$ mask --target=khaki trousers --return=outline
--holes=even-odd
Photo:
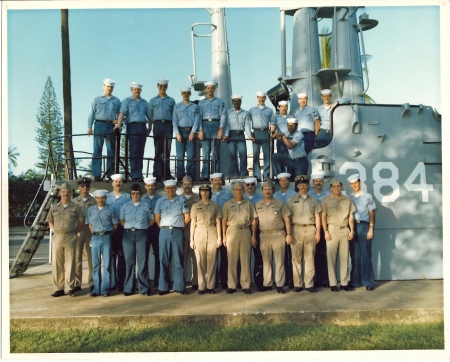
[[[87,258],[88,264],[88,285],[91,286],[93,285],[93,269],[91,249],[90,242],[92,235],[87,225],[82,228],[82,229],[77,235],[76,241],[75,264],[75,286],[81,287],[82,283],[82,270],[83,252],[83,248],[86,247]]]
[[[263,285],[270,288],[273,284],[272,277],[273,273],[272,268],[272,258],[274,259],[275,265],[275,283],[277,287],[283,287],[285,280],[284,260],[285,256],[285,238],[286,238],[284,230],[280,230],[279,232],[268,233],[260,232],[260,247],[263,263]]]
[[[189,222],[189,225],[185,228],[183,232],[184,238],[183,262],[184,274],[184,279],[187,280],[187,263],[189,255],[191,256],[191,268],[192,266],[191,283],[193,285],[198,285],[198,272],[197,268],[196,255],[194,251],[190,247],[190,228],[191,224]]]
[[[240,261],[241,266],[240,283],[243,289],[249,289],[251,284],[250,257],[251,259],[251,233],[248,227],[241,229],[231,226],[229,226],[226,231],[227,247],[228,269],[228,281],[227,279],[228,288],[236,289],[237,281],[237,269],[238,261]]]
[[[194,239],[196,248],[195,249],[196,265],[198,272],[198,282],[199,290],[211,289],[215,289],[216,264],[217,248],[217,230],[216,226],[212,226],[205,228],[201,226],[197,226],[195,230]]]
[[[349,230],[347,226],[343,227],[342,229],[338,226],[328,225],[328,230],[331,235],[332,239],[326,241],[327,249],[327,257],[328,271],[330,286],[337,286],[336,268],[336,264],[337,254],[339,251],[340,263],[340,283],[342,287],[348,285],[348,267],[349,247],[349,243],[348,238]]]
[[[314,277],[315,273],[314,258],[316,245],[315,240],[315,234],[316,230],[314,226],[312,225],[304,227],[303,226],[293,225],[293,243],[291,244],[293,272],[294,286],[297,287],[303,287],[303,283],[305,284],[305,288],[310,288],[314,286]],[[305,262],[305,274],[303,279],[302,270],[302,258]]]
[[[65,283],[71,291],[75,286],[75,262],[76,234],[63,234],[55,233],[52,238],[52,275],[54,291],[61,290],[65,290]]]

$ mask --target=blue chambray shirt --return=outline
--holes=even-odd
[[[119,220],[114,208],[110,207],[106,205],[100,210],[98,206],[94,205],[87,210],[85,224],[92,226],[92,231],[94,232],[113,231],[113,224],[118,224]]]
[[[280,114],[279,113],[276,117],[276,132],[281,132],[287,136],[289,135],[289,132],[287,126],[287,120],[295,117],[292,117],[294,116],[288,114],[284,116],[283,116]]]
[[[282,201],[286,203],[287,203],[288,199],[292,196],[296,194],[297,193],[293,190],[289,190],[291,189],[287,190],[285,194],[283,195],[281,191],[282,190],[279,190],[273,194],[273,197]]]
[[[122,113],[126,116],[125,122],[128,123],[138,122],[142,122],[147,123],[148,102],[142,98],[136,99],[132,96],[123,100],[121,104],[120,111]]]
[[[254,205],[259,201],[264,199],[264,196],[262,194],[258,193],[255,192],[255,193],[251,199],[250,198],[247,194],[248,193],[244,193],[244,194],[243,198],[248,200]]]
[[[319,113],[314,107],[306,106],[302,109],[298,109],[295,113],[294,117],[299,121],[298,124],[298,130],[303,131],[315,131],[314,125],[314,121],[319,118]]]
[[[137,206],[131,201],[122,206],[120,213],[120,220],[124,221],[124,229],[136,228],[137,229],[147,229],[149,221],[154,219],[153,213],[152,213],[147,202],[139,202]]]
[[[113,191],[109,193],[108,193],[106,197],[106,205],[114,208],[116,215],[120,216],[120,210],[122,206],[123,205],[131,200],[131,195],[123,191],[119,198],[116,198],[116,197]]]
[[[151,198],[147,195],[149,194],[145,194],[145,195],[141,197],[140,201],[149,203],[149,208],[152,210],[153,214],[156,206],[156,204],[157,200],[162,197],[160,195],[156,194]]]
[[[321,203],[324,198],[329,195],[330,195],[330,192],[326,190],[322,190],[322,192],[323,193],[319,194],[316,193],[314,188],[313,188],[308,191],[308,194],[316,198],[319,203]]]
[[[240,131],[244,131],[246,138],[249,138],[251,135],[251,120],[249,112],[245,110],[241,109],[237,111],[233,108],[227,111],[228,117],[228,122],[224,134],[227,138],[229,135],[229,131],[232,130]]]
[[[317,110],[319,114],[321,125],[320,124],[320,129],[326,130],[330,130],[330,124],[331,104],[327,109],[323,104],[317,108]],[[350,103],[351,99],[349,98],[342,98],[337,101],[339,105],[340,104],[346,104]]]
[[[291,136],[291,134],[287,137],[292,143],[292,141],[296,143],[296,145],[292,148],[288,150],[289,154],[292,159],[296,159],[300,157],[306,157],[305,147],[304,142],[304,136],[302,132],[297,130]]]
[[[212,188],[212,195],[211,200],[217,203],[218,205],[221,210],[225,202],[233,198],[232,192],[229,190],[225,188],[222,188],[221,191],[220,190],[217,194]]]
[[[187,105],[182,102],[175,104],[173,112],[173,133],[175,137],[179,132],[179,127],[192,127],[191,132],[195,133],[198,129],[201,122],[200,109],[196,104],[191,102]]]
[[[355,219],[359,221],[365,221],[370,222],[369,211],[376,210],[376,205],[370,193],[365,193],[362,189],[358,194],[351,193],[350,198],[353,202],[357,210],[354,214]]]
[[[227,114],[224,101],[220,98],[214,97],[211,99],[207,98],[201,99],[198,105],[200,109],[201,119],[220,119],[220,128],[225,128],[227,123]],[[200,123],[200,129],[202,129],[202,125]]]
[[[149,120],[153,121],[156,120],[167,120],[172,121],[173,112],[175,104],[175,100],[171,97],[167,95],[163,98],[158,95],[149,100],[148,115]]]
[[[92,128],[94,120],[108,120],[112,121],[117,119],[120,111],[121,102],[117,97],[113,96],[109,97],[101,96],[95,97],[91,104],[88,117],[88,128]]]
[[[167,194],[158,200],[155,207],[154,213],[160,215],[160,226],[184,227],[184,213],[188,213],[189,209],[186,198],[179,195],[175,195],[174,199],[170,200],[168,199]]]
[[[269,108],[265,106],[261,109],[260,110],[259,106],[256,106],[249,109],[249,111],[252,122],[252,128],[268,128],[269,126],[270,125],[275,124],[275,119],[273,111]]]

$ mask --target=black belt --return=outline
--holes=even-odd
[[[240,130],[231,130],[228,132],[233,133],[231,132],[235,133],[240,134],[244,133],[244,131]]]
[[[314,131],[310,131],[304,132],[302,130],[302,133],[307,134],[312,133],[316,133]]]
[[[192,130],[192,127],[178,127],[179,129],[188,130]]]
[[[293,163],[294,162],[301,159],[306,157],[307,156],[304,156],[300,157],[293,159]]]
[[[183,227],[179,227],[167,226],[161,226],[161,228],[174,229],[185,229]]]
[[[92,233],[92,235],[96,235],[101,236],[109,234],[113,231],[110,230],[109,231],[95,232]]]
[[[167,122],[173,122],[170,120],[166,120],[162,119],[160,120],[155,120],[152,122],[164,122],[162,123]]]
[[[294,226],[302,227],[315,226],[315,224],[294,224]]]
[[[134,228],[130,228],[128,229],[124,229],[124,230],[129,232],[140,231],[144,231],[148,229],[140,229]]]
[[[210,118],[206,119],[202,119],[202,121],[219,121],[219,119],[213,119]]]
[[[250,226],[245,226],[233,225],[229,225],[228,228],[244,229],[248,229],[249,227]]]
[[[370,223],[368,221],[356,220],[356,223]]]
[[[253,128],[253,130],[257,130],[262,131],[268,130],[268,128]]]
[[[342,226],[330,225],[328,225],[333,227],[336,228],[341,229],[348,228],[348,226]]]
[[[96,119],[95,122],[102,122],[111,123],[114,121],[112,120],[100,120]]]
[[[137,121],[139,122],[133,122],[127,123],[127,125],[136,124],[147,124],[147,122],[141,122]]]

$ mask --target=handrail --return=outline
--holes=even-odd
[[[212,35],[212,30],[210,34],[195,34],[194,31],[194,27],[201,26],[212,26],[216,30],[217,26],[211,23],[196,23],[191,26],[191,38],[192,46],[193,64],[193,68],[194,72],[193,77],[193,83],[197,82],[197,72],[196,63],[195,42],[195,37],[211,37]]]

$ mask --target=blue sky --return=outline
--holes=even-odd
[[[102,79],[108,77],[117,81],[114,94],[121,99],[130,96],[129,85],[132,80],[144,84],[141,96],[148,100],[156,95],[156,78],[166,78],[170,80],[168,92],[177,102],[181,101],[179,88],[189,85],[188,75],[193,73],[190,31],[191,25],[198,22],[210,22],[210,15],[202,8],[187,8],[159,9],[142,7],[138,9],[108,9],[102,8],[88,9],[89,2],[63,3],[55,1],[50,4],[54,9],[3,9],[3,26],[7,31],[3,37],[3,58],[7,63],[3,86],[3,103],[8,105],[7,119],[8,131],[8,144],[16,148],[20,154],[17,167],[12,169],[16,175],[33,167],[37,160],[37,144],[35,140],[36,116],[47,76],[52,78],[60,108],[63,114],[60,22],[60,8],[68,5],[86,9],[70,9],[69,17],[72,83],[73,134],[86,133],[88,108],[92,99],[102,93]],[[380,22],[377,27],[364,33],[365,50],[373,57],[368,63],[370,82],[368,93],[379,104],[400,104],[404,103],[429,105],[441,112],[440,83],[440,7],[429,1],[427,6],[369,6],[358,10],[358,15],[364,12]],[[226,16],[231,66],[232,92],[244,95],[242,108],[247,109],[256,104],[256,91],[269,89],[278,83],[277,79],[281,72],[280,41],[280,16],[279,7],[249,8],[226,8]],[[198,79],[210,79],[210,42],[207,38],[196,41]],[[92,138],[75,138],[74,148],[91,152]],[[291,64],[290,49],[292,20],[288,18],[287,25],[287,65]],[[152,151],[148,141],[146,156],[151,156]],[[248,1],[239,4],[252,4]],[[9,3],[15,6],[25,5]],[[194,93],[192,99],[198,98]]]

